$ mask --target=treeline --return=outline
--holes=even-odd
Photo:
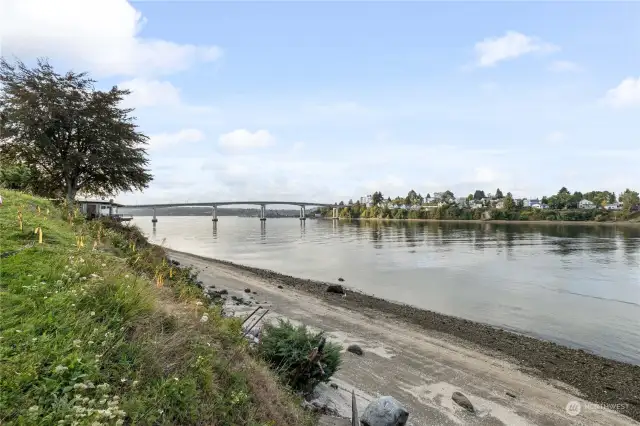
[[[621,211],[612,211],[597,209],[570,209],[563,210],[526,208],[510,210],[510,211],[495,208],[479,209],[462,208],[455,205],[445,205],[431,209],[420,209],[392,208],[384,206],[375,206],[367,207],[363,205],[354,205],[339,208],[339,217],[350,219],[393,219],[397,220],[418,219],[441,220],[490,220],[537,221],[541,220],[550,221],[596,221],[603,222],[617,220],[624,220],[627,216]],[[333,209],[322,209],[323,217],[331,217]]]
[[[627,220],[640,215],[640,199],[637,191],[627,189],[618,196],[612,191],[571,192],[564,187],[556,194],[539,199],[515,199],[510,192],[505,195],[498,188],[494,194],[486,194],[480,189],[465,197],[456,198],[450,190],[424,197],[412,190],[405,197],[385,198],[379,190],[369,198],[367,203],[348,201],[339,203],[339,217],[355,219],[398,219],[465,220],[504,220],[525,221],[529,220],[562,221],[604,221]],[[333,213],[331,208],[320,210],[324,217],[330,217]],[[578,208],[584,199],[593,203],[587,208]]]

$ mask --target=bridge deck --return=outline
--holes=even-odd
[[[120,207],[125,208],[152,208],[175,207],[194,207],[205,206],[207,207],[233,205],[285,205],[298,206],[336,207],[344,207],[348,205],[339,206],[336,202],[331,204],[327,203],[306,202],[288,201],[231,201],[217,202],[214,201],[210,202],[196,202],[178,203],[156,204],[126,205]]]

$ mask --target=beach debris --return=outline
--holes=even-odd
[[[176,260],[170,260],[171,263],[176,266],[180,266],[180,262]]]
[[[356,344],[353,344],[348,346],[347,351],[357,355],[362,356],[364,352],[360,346]]]
[[[506,395],[512,398],[516,398],[516,395],[513,393],[508,391],[507,390]]]
[[[340,282],[344,282],[345,280],[341,277],[339,277],[338,280]]]
[[[249,288],[245,288],[244,291],[246,293],[251,293],[251,289]]]
[[[355,394],[355,389],[352,389],[352,413],[351,426],[360,426],[357,402]]]
[[[335,383],[331,383],[330,385],[333,389],[337,389],[340,387]]]
[[[257,295],[257,292],[255,291],[251,292],[255,295]]]
[[[278,285],[278,289],[283,289],[283,286],[282,285]]]
[[[366,408],[360,419],[362,423],[367,426],[402,426],[406,425],[410,413],[394,398],[390,396],[384,396],[372,401]]]
[[[345,294],[347,293],[345,291],[342,285],[333,284],[328,286],[326,291],[330,293]]]
[[[457,391],[452,393],[452,400],[458,404],[458,405],[467,410],[470,412],[474,413],[475,411],[473,405],[465,395]]]

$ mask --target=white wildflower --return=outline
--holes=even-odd
[[[179,381],[179,378],[178,377],[174,377],[174,378],[175,381]]]
[[[106,267],[107,266],[104,262],[102,265],[102,267]]]
[[[23,330],[16,329],[15,332],[17,333],[21,333],[22,331]]]
[[[128,380],[125,378],[121,378],[120,382],[121,381],[123,383],[124,383]]]
[[[90,345],[94,344],[94,341],[90,340],[91,341],[88,341],[89,346]]]
[[[72,308],[73,307],[77,306],[75,304],[71,304]]]
[[[136,385],[140,382],[138,380],[134,380],[132,383],[132,386],[138,386]]]
[[[95,311],[91,311],[90,314],[91,316],[95,316]]]
[[[81,343],[81,340],[77,339],[73,341],[73,344],[75,347],[79,347]]]
[[[34,413],[38,411],[39,411],[39,407],[35,405],[30,407],[29,407],[28,411],[30,412],[28,413]]]
[[[84,390],[88,388],[88,386],[83,383],[78,383],[74,384],[73,388],[77,390]]]
[[[60,365],[59,365],[55,367],[54,372],[57,373],[61,373],[69,369],[68,368],[68,367]]]
[[[205,314],[201,317],[200,322],[203,323],[204,323],[208,321],[209,319],[208,315],[206,314]]]
[[[35,337],[31,339],[33,340],[31,341],[36,342],[37,341],[37,337]]]
[[[203,302],[201,301],[197,301],[196,304],[198,306],[202,306],[203,304]]]
[[[130,277],[127,273],[124,277],[124,278],[128,279]]]
[[[101,391],[108,391],[110,387],[109,384],[105,384],[107,383],[103,384],[97,385],[97,389]]]

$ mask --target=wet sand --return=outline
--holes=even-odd
[[[394,395],[413,410],[412,425],[429,424],[536,424],[545,425],[594,424],[611,425],[638,424],[630,419],[640,420],[640,367],[607,359],[582,351],[502,330],[494,327],[385,300],[347,289],[346,297],[326,292],[327,283],[301,279],[273,272],[189,254],[169,251],[172,258],[197,268],[205,285],[241,292],[247,285],[259,292],[257,297],[279,314],[311,326],[329,331],[331,335],[347,344],[358,343],[365,349],[365,358],[345,353],[345,364],[337,378],[370,394],[382,393]],[[478,408],[476,415],[470,415],[451,403],[450,394],[457,390],[465,394]],[[581,402],[583,409],[578,416],[570,416],[564,408],[571,399]],[[586,401],[598,404],[589,406]]]

